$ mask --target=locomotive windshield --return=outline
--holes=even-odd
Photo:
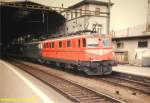
[[[98,47],[99,46],[99,42],[98,38],[87,38],[87,47],[91,48],[92,47]]]
[[[104,48],[105,46],[106,48],[110,46],[110,39],[109,38],[105,38],[103,41]]]

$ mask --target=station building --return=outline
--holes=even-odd
[[[66,28],[65,33],[75,33],[85,31],[90,31],[97,32],[101,34],[108,34],[109,24],[108,25],[109,15],[109,6],[112,6],[113,4],[108,5],[110,4],[108,2],[92,0],[84,0],[78,3],[68,7],[68,10],[67,10],[63,12],[62,13],[67,20],[66,21]]]
[[[118,3],[118,8],[120,8],[120,10],[117,10],[117,8],[113,6],[114,7],[112,11],[112,22],[116,21],[114,22],[120,23],[120,29],[112,31],[113,37],[113,49],[115,53],[115,59],[120,63],[128,63],[133,65],[144,66],[149,66],[150,64],[150,0],[137,1],[136,0],[137,4],[132,6],[133,1],[129,1],[129,3],[125,2],[127,3]],[[124,9],[124,16],[116,17],[116,20],[114,17],[114,11],[118,11],[119,15],[122,9],[122,12]],[[127,6],[128,3],[129,6],[129,8],[125,9],[125,6]],[[112,27],[115,28],[116,25],[113,25],[115,23],[112,23]],[[125,16],[129,13],[128,17]],[[129,12],[126,10],[130,10]]]
[[[119,63],[123,63],[123,64],[127,63],[139,66],[149,66],[150,60],[150,35],[139,35],[141,36],[136,36],[120,37],[114,37],[113,40],[113,49],[115,53],[115,58]]]

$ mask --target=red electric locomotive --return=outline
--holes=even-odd
[[[56,65],[63,66],[68,67],[66,68],[77,69],[83,71],[89,75],[106,75],[111,74],[112,70],[113,60],[113,55],[112,48],[111,37],[109,36],[95,35],[97,34],[93,35],[85,34],[87,35],[77,35],[62,37],[50,39],[40,42],[39,47],[41,47],[41,56],[40,61],[47,61],[52,63],[56,63]]]

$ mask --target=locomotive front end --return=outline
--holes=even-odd
[[[84,69],[85,69],[84,71],[89,75],[107,75],[112,73],[113,57],[112,46],[111,37],[107,36],[93,35],[86,38],[86,57],[87,61],[83,63],[84,65]]]

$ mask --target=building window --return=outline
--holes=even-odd
[[[117,44],[117,48],[123,48],[124,47],[124,43],[122,42],[118,42]]]
[[[61,49],[62,45],[62,41],[59,42],[59,46]]]
[[[67,47],[71,47],[71,41],[69,39],[67,42]]]
[[[76,9],[75,14],[75,18],[77,18],[78,17],[78,13]]]
[[[146,41],[138,41],[138,47],[141,48],[148,47],[148,41],[144,40]]]
[[[66,18],[69,19],[69,13],[67,11]]]
[[[73,19],[73,12],[71,12],[71,19]]]
[[[67,26],[66,30],[68,31],[69,30]]]
[[[82,40],[83,47],[86,47],[86,39],[84,37]]]
[[[100,14],[100,8],[95,8],[95,16],[99,16]]]
[[[89,11],[89,5],[85,5],[84,15],[88,15]]]
[[[80,9],[80,16],[82,16],[82,9]]]

